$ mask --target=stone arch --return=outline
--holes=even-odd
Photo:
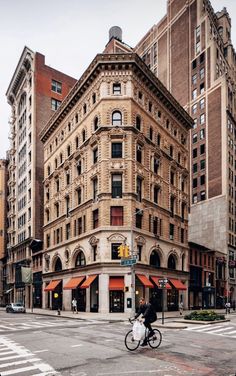
[[[173,251],[169,252],[167,259],[167,268],[170,269],[176,270],[178,267],[178,262],[179,260],[177,252],[175,250],[171,250]]]
[[[82,253],[84,256],[84,261],[85,259],[84,265],[86,265],[86,254],[83,248],[79,245],[77,245],[77,246],[73,251],[71,255],[71,268],[75,268],[76,266],[76,261],[79,254]]]
[[[58,253],[55,253],[52,259],[51,264],[51,269],[53,272],[58,271],[63,269],[63,266],[61,258]]]
[[[163,265],[163,259],[164,257],[163,252],[160,246],[159,245],[155,245],[150,249],[149,258],[149,262],[150,266],[156,267],[159,268]]]
[[[124,243],[128,240],[127,239],[123,234],[119,233],[114,233],[112,234],[106,239],[110,242],[119,242]]]

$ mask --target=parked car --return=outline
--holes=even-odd
[[[21,303],[11,303],[7,305],[6,306],[6,311],[7,313],[12,312],[10,313],[18,312],[25,313],[26,311],[24,305]]]

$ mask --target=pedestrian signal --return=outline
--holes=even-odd
[[[123,256],[124,258],[124,248],[125,246],[121,244],[118,248],[118,256],[122,258]]]

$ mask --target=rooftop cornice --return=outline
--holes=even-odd
[[[150,70],[142,60],[136,53],[126,53],[120,54],[98,54],[81,77],[76,83],[62,103],[58,110],[52,116],[40,134],[40,138],[44,143],[65,117],[91,85],[95,78],[103,71],[111,71],[115,69],[120,70],[132,70],[147,86],[158,98],[168,109],[174,116],[180,120],[187,129],[192,128],[193,120],[189,115],[181,106],[161,82]]]

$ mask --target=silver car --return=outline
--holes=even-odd
[[[11,303],[6,306],[6,312],[9,313],[9,312],[13,313],[17,312],[18,314],[18,312],[25,313],[25,308],[22,303]]]

